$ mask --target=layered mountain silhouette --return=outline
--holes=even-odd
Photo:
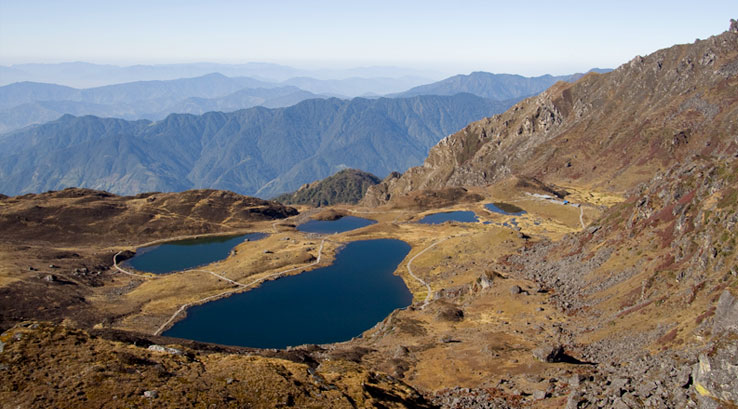
[[[144,81],[112,85],[94,88],[79,89],[52,84],[25,82],[0,87],[0,133],[54,120],[65,114],[80,115],[91,115],[129,119],[162,119],[172,113],[185,113],[200,114],[210,111],[233,111],[255,106],[276,107],[289,106],[306,99],[317,98],[321,96],[293,86],[283,86],[246,77],[230,78],[217,73],[200,77],[163,81]]]
[[[470,93],[485,98],[496,100],[517,100],[537,94],[559,81],[574,82],[585,74],[575,74],[559,76],[546,75],[535,77],[525,77],[520,75],[506,74],[494,74],[486,72],[474,72],[468,75],[458,75],[433,83],[416,87],[404,92],[391,95],[397,97],[408,97],[422,95],[453,95],[459,93]],[[610,71],[606,69],[594,69],[589,72],[596,72],[601,73]]]
[[[76,117],[67,115],[53,122],[4,135],[0,139],[0,192],[11,195],[58,189],[71,186],[107,190],[115,193],[132,194],[147,191],[177,191],[203,187],[222,189],[250,195],[269,197],[297,189],[300,185],[329,176],[342,168],[358,168],[383,177],[395,170],[402,171],[423,161],[432,145],[470,122],[505,110],[510,104],[492,101],[468,94],[453,96],[425,96],[403,99],[311,99],[288,108],[270,109],[259,107],[229,113],[211,112],[200,116],[183,114],[171,115],[157,122],[101,118],[92,116]]]

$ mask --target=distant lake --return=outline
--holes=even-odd
[[[505,203],[488,203],[490,204],[485,204],[485,208],[493,212],[506,215],[521,215],[527,213],[523,209],[511,204]]]
[[[471,223],[478,222],[478,219],[473,211],[452,211],[450,212],[435,213],[426,216],[419,220],[419,223],[428,224],[439,224],[450,221],[462,222]]]
[[[310,233],[331,234],[344,232],[361,228],[373,224],[377,223],[376,221],[352,216],[342,216],[341,218],[334,220],[311,220],[298,226],[297,229],[304,232]]]
[[[231,250],[237,245],[247,240],[252,241],[262,239],[268,235],[261,233],[251,233],[243,235],[213,236],[169,242],[137,249],[135,256],[123,264],[140,271],[162,274],[184,270],[209,264],[227,258]]]
[[[259,288],[187,309],[187,317],[162,335],[230,345],[266,348],[282,348],[304,344],[316,344],[346,341],[360,334],[382,320],[394,310],[411,305],[412,295],[401,278],[392,274],[411,249],[404,241],[392,239],[377,239],[352,242],[339,251],[332,265],[281,279],[264,282]]]

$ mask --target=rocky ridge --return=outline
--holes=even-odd
[[[622,191],[649,180],[653,174],[697,154],[716,155],[735,140],[738,129],[734,119],[738,113],[736,82],[738,74],[738,33],[726,32],[707,39],[658,51],[646,57],[637,57],[607,74],[590,73],[572,84],[560,82],[541,94],[518,103],[506,112],[471,124],[460,131],[443,139],[433,148],[422,166],[409,169],[399,178],[392,178],[369,190],[362,204],[377,205],[417,190],[456,186],[480,186],[496,182],[512,175],[534,177],[544,182],[586,184]]]

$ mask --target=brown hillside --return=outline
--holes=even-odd
[[[375,206],[416,190],[454,186],[481,186],[515,175],[534,177],[546,183],[572,183],[596,186],[618,191],[624,191],[651,178],[653,174],[697,155],[720,156],[737,143],[738,125],[738,33],[727,32],[707,39],[658,51],[646,57],[638,57],[607,74],[588,74],[573,84],[559,83],[543,93],[519,103],[506,112],[474,123],[446,138],[433,148],[422,166],[410,169],[400,178],[391,179],[369,190],[362,204]]]

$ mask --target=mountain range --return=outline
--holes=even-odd
[[[256,106],[272,108],[290,106],[306,99],[330,97],[346,98],[365,95],[375,97],[402,89],[416,80],[409,78],[365,78],[357,77],[323,80],[306,77],[294,77],[281,82],[273,82],[247,77],[228,77],[216,72],[202,76],[169,80],[139,81],[82,89],[48,83],[20,82],[0,87],[0,133],[54,120],[65,114],[113,117],[131,120],[141,119],[160,120],[173,113],[201,114],[211,111],[229,112]],[[572,81],[582,74],[555,77],[549,75],[531,78],[514,75],[477,72],[469,75],[460,75],[391,95],[393,97],[408,97],[420,95],[451,95],[467,93],[494,100],[515,102],[530,95],[538,93],[559,80]]]
[[[302,184],[326,177],[343,168],[359,168],[383,177],[392,171],[404,170],[421,162],[430,148],[442,138],[472,121],[503,111],[510,105],[467,94],[452,96],[423,96],[403,99],[393,98],[340,100],[335,98],[306,100],[288,108],[270,109],[259,107],[229,113],[211,112],[203,115],[173,114],[160,121],[109,119],[91,116],[77,117],[66,115],[55,121],[0,136],[0,192],[12,195],[74,186],[108,190],[115,193],[132,194],[148,191],[178,191],[201,187],[215,188],[264,197],[269,197],[298,188]]]
[[[168,80],[201,76],[217,72],[230,77],[251,77],[270,82],[282,82],[294,78],[307,77],[319,80],[340,80],[352,78],[373,79],[401,79],[405,82],[394,92],[444,77],[440,73],[427,70],[420,70],[389,66],[372,66],[343,69],[339,68],[321,69],[302,69],[274,63],[254,62],[241,64],[195,63],[123,66],[104,64],[97,64],[85,62],[65,62],[63,63],[35,63],[0,66],[0,85],[26,81],[61,84],[73,87],[85,88],[139,81]]]
[[[485,72],[474,72],[468,75],[456,75],[434,83],[418,86],[403,92],[391,95],[397,97],[408,97],[422,95],[452,95],[463,92],[470,93],[485,98],[496,100],[519,100],[540,93],[558,81],[573,82],[585,75],[580,73],[560,76],[545,75],[536,77],[525,77],[520,75],[506,74],[496,74]],[[593,69],[589,71],[603,73],[610,71],[606,69]]]
[[[0,87],[0,133],[57,119],[64,114],[156,120],[161,119],[172,113],[187,113],[200,114],[210,111],[233,111],[254,106],[277,107],[289,106],[306,99],[322,97],[293,86],[284,86],[245,77],[231,78],[218,74],[210,74],[201,77],[162,81],[147,81],[119,84],[87,89],[79,89],[52,84],[23,82]]]
[[[370,189],[369,201],[383,201],[385,197],[400,196],[414,190],[458,186],[486,185],[512,175],[526,176],[554,183],[598,183],[609,189],[626,190],[649,179],[654,173],[697,154],[717,154],[733,141],[736,114],[735,97],[728,86],[730,76],[736,73],[735,64],[721,64],[717,53],[723,53],[722,62],[732,57],[730,47],[720,43],[714,38],[689,46],[678,46],[657,52],[647,57],[638,57],[607,74],[589,73],[574,83],[559,83],[537,96],[523,101],[501,115],[475,122],[441,141],[431,151],[423,166],[411,169],[402,176]],[[641,84],[624,88],[622,83]],[[732,38],[733,33],[725,33],[723,38]]]

